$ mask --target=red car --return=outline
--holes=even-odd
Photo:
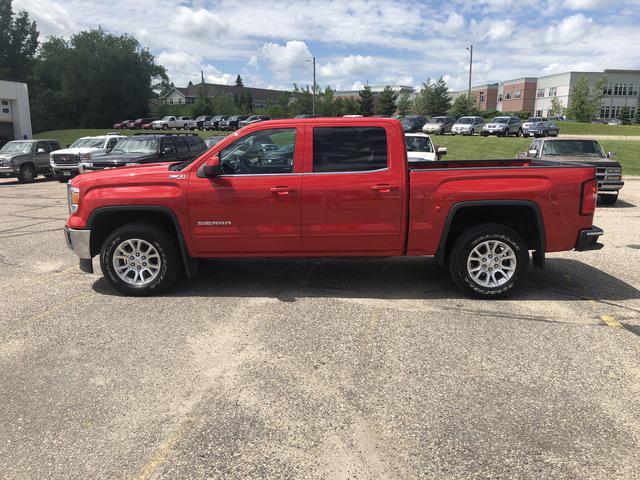
[[[129,123],[135,121],[130,119],[128,120],[124,120],[120,122],[113,125],[113,128],[116,129],[127,129]]]
[[[534,266],[543,267],[546,252],[593,250],[603,247],[597,241],[603,230],[592,225],[597,195],[595,167],[530,159],[449,161],[432,161],[408,165],[403,128],[398,120],[378,118],[315,118],[266,121],[244,127],[238,134],[228,136],[193,161],[118,168],[76,177],[68,185],[69,216],[65,229],[66,242],[80,258],[80,269],[92,273],[92,257],[99,255],[102,273],[116,288],[128,295],[149,295],[163,291],[172,284],[181,270],[190,278],[197,273],[197,259],[225,257],[358,257],[435,256],[449,271],[455,283],[469,295],[495,299],[511,292],[526,277],[531,251]]]
[[[142,129],[146,130],[150,130],[153,129],[152,123],[150,122],[151,123],[146,123],[142,125]]]

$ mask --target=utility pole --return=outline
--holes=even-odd
[[[308,62],[312,62],[313,66],[313,78],[312,97],[312,114],[316,115],[315,114],[315,108],[316,86],[316,58],[312,56],[312,59],[307,59]]]
[[[470,46],[465,48],[470,52],[469,70],[469,74],[468,93],[468,99],[470,106],[471,104],[471,93],[472,77],[472,73],[473,51],[473,45],[471,44]]]
[[[201,83],[203,87],[204,85],[204,74],[202,69],[201,71]]]

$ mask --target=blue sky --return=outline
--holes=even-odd
[[[45,35],[69,36],[84,29],[100,26],[115,33],[130,33],[152,51],[178,86],[199,81],[199,70],[204,70],[207,82],[231,83],[239,72],[249,86],[289,88],[294,84],[311,84],[311,65],[306,59],[316,56],[318,83],[340,89],[358,88],[366,82],[373,85],[398,84],[417,86],[428,78],[444,76],[452,89],[465,88],[468,77],[468,44],[474,43],[473,83],[477,84],[527,76],[537,76],[571,70],[601,70],[605,68],[640,68],[640,0],[478,0],[414,1],[393,0],[233,1],[196,0],[190,1],[136,0],[89,1],[85,0],[14,0],[14,10],[26,9]]]

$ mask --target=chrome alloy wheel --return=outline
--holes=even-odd
[[[138,286],[144,286],[154,281],[160,272],[162,264],[160,255],[154,246],[145,240],[133,238],[125,240],[117,246],[114,252],[112,261],[114,269],[119,278],[129,285]]]
[[[491,240],[480,243],[469,254],[467,262],[467,269],[469,276],[473,279],[475,283],[484,287],[496,287],[504,285],[512,278],[515,273],[517,265],[517,258],[512,248],[504,242],[495,240]]]

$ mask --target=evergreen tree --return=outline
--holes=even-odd
[[[560,101],[558,97],[553,97],[551,101],[550,108],[548,114],[551,116],[563,116],[565,111],[565,108]]]
[[[245,96],[245,107],[247,108],[248,112],[252,113],[254,109],[253,100],[252,96],[250,92],[247,92]]]
[[[324,117],[333,117],[336,113],[336,105],[334,101],[334,92],[330,86],[327,86],[324,91],[319,93],[316,98],[316,113],[317,113]]]
[[[452,106],[449,111],[449,114],[453,116],[458,117],[469,115],[476,113],[475,104],[474,100],[469,97],[467,93],[464,93],[457,96],[453,102]]]
[[[244,87],[243,81],[240,75],[238,74],[236,79],[235,82],[235,86],[240,88]]]
[[[291,97],[289,92],[283,92],[278,95],[275,100],[270,100],[267,106],[267,114],[273,118],[291,118],[290,102],[291,104]]]
[[[396,104],[399,116],[404,116],[408,115],[411,109],[411,101],[408,94],[402,94],[398,99]]]
[[[360,114],[367,117],[374,115],[374,102],[373,93],[369,85],[365,85],[359,92],[359,108]]]
[[[433,83],[429,78],[426,82],[423,82],[422,87],[415,99],[412,109],[415,114],[421,114],[429,116],[433,116],[444,115],[451,107],[451,101],[449,97],[447,84],[442,77]]]
[[[621,108],[619,120],[620,119],[623,125],[628,125],[631,123],[629,107],[625,106]]]
[[[0,78],[10,80],[26,82],[31,74],[34,63],[34,56],[37,50],[39,33],[35,22],[30,20],[26,11],[21,11],[14,16],[12,8],[12,0],[0,0]]]
[[[589,122],[600,111],[604,85],[605,85],[607,80],[606,76],[602,76],[592,88],[586,77],[582,76],[578,81],[575,86],[571,88],[570,95],[569,104],[566,110],[567,116],[572,119],[579,122]]]
[[[383,90],[380,96],[378,104],[376,110],[378,114],[391,116],[396,111],[396,107],[397,93],[392,90],[390,86],[386,85]]]

